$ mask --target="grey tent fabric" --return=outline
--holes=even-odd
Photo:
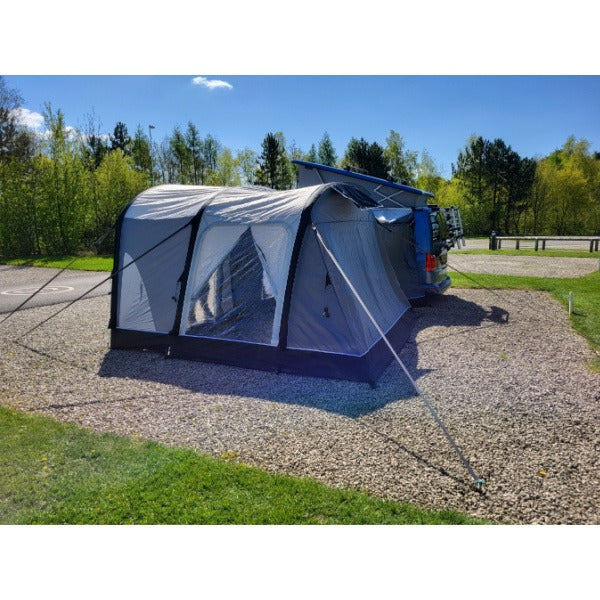
[[[386,224],[395,224],[408,223],[413,220],[413,210],[409,208],[379,208],[377,209],[373,209],[373,214],[378,223],[385,225]]]
[[[163,244],[158,250],[148,254],[126,269],[119,275],[120,293],[117,299],[117,322],[119,327],[134,330],[168,333],[173,327],[177,308],[176,302],[190,238],[191,227],[188,227]],[[124,213],[119,237],[126,242],[115,263],[121,268],[187,223],[218,194],[228,188],[213,188],[202,186],[165,185],[152,188],[137,196]]]
[[[180,331],[182,335],[193,334],[193,327],[198,324],[193,315],[193,303],[202,295],[203,287],[218,265],[227,258],[245,232],[249,231],[255,245],[248,244],[244,255],[236,257],[237,270],[233,273],[235,280],[231,276],[220,282],[218,293],[222,296],[226,286],[242,285],[243,270],[250,271],[257,258],[263,267],[264,277],[271,290],[264,290],[275,297],[275,307],[271,325],[271,332],[266,341],[262,336],[261,343],[277,344],[288,272],[296,234],[302,212],[309,203],[315,190],[310,188],[277,192],[264,188],[241,188],[228,188],[228,193],[214,198],[203,214],[190,271],[190,278],[183,306],[183,316]],[[237,308],[244,309],[244,318],[256,321],[264,317],[265,303],[256,298],[246,298],[237,302]],[[228,328],[227,335],[239,339],[233,328]],[[221,314],[217,316],[222,319],[225,315]],[[239,313],[235,318],[239,321]],[[248,306],[249,300],[253,307]]]
[[[381,355],[381,336],[357,303],[340,273],[316,242],[315,233],[317,229],[384,331],[398,330],[397,339],[401,341],[409,334],[409,304],[380,240],[376,199],[366,191],[350,184],[333,183],[283,191],[257,187],[159,186],[140,194],[124,212],[120,221],[115,263],[121,268],[131,261],[135,263],[113,279],[112,347],[139,347],[166,348],[170,355],[262,368],[368,380],[383,368],[375,357]],[[392,210],[385,219],[396,224],[407,222],[406,215]],[[155,245],[153,251],[135,260]]]
[[[168,333],[173,327],[177,305],[175,300],[177,296],[191,232],[191,228],[187,227],[161,245],[160,250],[150,253],[138,260],[119,275],[121,293],[117,297],[117,320],[119,327],[136,330]],[[123,234],[127,241],[127,248],[122,253],[117,263],[120,269],[144,253],[149,248],[186,223],[188,219],[176,219],[177,223],[169,223],[170,227],[166,229],[155,221],[130,221],[126,219],[123,225]]]
[[[298,269],[304,279],[298,285],[298,290],[293,296],[290,314],[289,347],[364,355],[379,338],[378,333],[347,287],[340,274],[316,242],[313,231],[307,231],[299,258]],[[312,208],[312,220],[333,252],[344,271],[370,309],[384,331],[389,330],[408,308],[408,301],[395,277],[387,256],[382,252],[377,239],[375,217],[372,211],[362,210],[329,194],[321,197]]]
[[[359,186],[361,190],[369,195],[382,206],[389,207],[421,207],[427,205],[427,198],[433,196],[432,194],[409,186],[393,182],[385,182],[378,178],[328,166],[299,160],[292,161],[299,166],[299,186],[310,186],[332,182],[346,183]]]

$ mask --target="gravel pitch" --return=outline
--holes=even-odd
[[[521,276],[530,276],[556,278],[582,277],[598,270],[598,258],[581,258],[534,256],[510,256],[472,255],[449,252],[448,257],[448,264],[460,271],[466,272],[488,274],[499,274]],[[452,276],[452,268],[448,273]]]
[[[570,329],[565,311],[548,294],[518,291],[495,294],[480,290],[453,290],[417,310],[416,329],[400,355],[479,474],[489,480],[484,496],[472,490],[470,477],[397,365],[392,363],[375,389],[365,384],[275,374],[165,358],[149,352],[109,351],[109,300],[105,296],[79,302],[26,338],[28,348],[7,342],[58,308],[54,305],[20,312],[0,328],[0,403],[21,410],[32,411],[98,430],[151,439],[174,446],[189,447],[275,472],[310,477],[334,486],[366,490],[380,497],[410,502],[434,509],[457,509],[474,516],[515,523],[600,523],[599,504],[600,376],[586,369],[592,353],[585,341]]]

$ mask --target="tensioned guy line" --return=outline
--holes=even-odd
[[[313,229],[319,242],[335,266],[375,328],[388,347],[396,361],[399,365],[411,383],[417,393],[422,399],[426,407],[444,434],[450,444],[457,454],[472,478],[479,491],[485,483],[485,480],[477,475],[470,463],[461,451],[457,444],[447,429],[427,397],[425,393],[421,390],[383,331],[375,319],[330,249],[329,249],[315,224],[311,224]]]
[[[6,316],[0,322],[2,324],[16,313],[32,299],[43,290],[66,270],[81,257],[76,256],[64,267],[30,295]],[[96,240],[91,245],[98,246],[107,237],[116,225],[112,225]]]

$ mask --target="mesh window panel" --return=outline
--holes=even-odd
[[[282,238],[288,238],[284,227],[271,226],[271,236],[266,236],[264,230],[260,233],[249,227],[240,234],[240,227],[218,227],[225,254],[216,268],[202,268],[202,257],[203,245],[200,246],[200,259],[198,272],[194,279],[187,307],[187,322],[186,335],[216,338],[267,344],[273,344],[277,307],[278,289],[283,286],[273,260]]]

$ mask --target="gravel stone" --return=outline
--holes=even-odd
[[[150,439],[173,446],[191,448],[274,472],[309,477],[336,487],[367,490],[378,497],[414,503],[433,509],[454,509],[500,522],[600,524],[600,471],[597,458],[600,438],[600,376],[586,367],[593,354],[586,342],[570,328],[565,310],[546,293],[523,291],[492,293],[484,290],[453,290],[415,310],[418,322],[400,356],[423,389],[477,473],[488,480],[485,495],[474,491],[470,477],[397,364],[391,364],[374,390],[366,384],[260,372],[219,365],[171,359],[150,352],[109,350],[109,298],[101,297],[80,301],[22,340],[23,346],[9,342],[58,309],[56,305],[19,312],[0,327],[0,403],[16,409],[34,412],[97,430]]]

